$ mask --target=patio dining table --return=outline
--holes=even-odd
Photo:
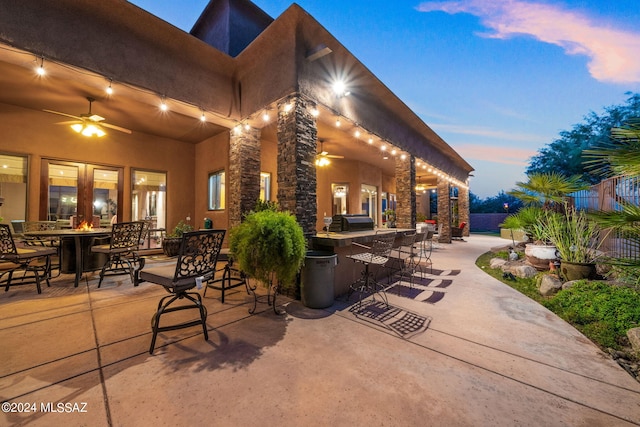
[[[91,230],[61,229],[23,232],[24,236],[29,237],[58,237],[61,239],[60,262],[61,273],[75,273],[74,286],[78,287],[82,274],[89,271],[95,271],[102,268],[102,265],[92,265],[89,261],[89,255],[91,255],[91,247],[96,238],[107,237],[111,235],[111,230],[107,228],[96,228]],[[73,264],[68,260],[61,259],[65,256],[66,248],[70,248],[68,256],[75,255],[75,261]],[[68,261],[68,266],[63,268],[63,261]]]

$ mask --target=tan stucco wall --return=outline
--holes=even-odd
[[[195,179],[194,169],[195,145],[139,133],[129,135],[115,131],[109,131],[108,135],[99,139],[84,138],[74,133],[68,126],[54,124],[65,120],[50,114],[17,107],[0,103],[0,113],[5,119],[0,122],[0,151],[12,153],[29,155],[29,162],[27,220],[38,220],[40,187],[41,159],[46,158],[93,164],[124,167],[124,187],[123,220],[131,220],[131,179],[132,169],[141,169],[167,172],[167,223],[170,228],[180,219],[194,213],[195,205],[194,183]]]
[[[193,219],[196,227],[204,227],[204,217],[212,219],[214,228],[219,229],[228,229],[228,209],[212,211],[208,210],[208,178],[210,173],[225,170],[225,176],[228,180],[229,160],[229,133],[225,132],[202,142],[195,146],[195,183],[194,187],[195,199],[195,214]],[[230,195],[226,194],[228,205],[228,199]]]

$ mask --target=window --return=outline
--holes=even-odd
[[[27,157],[18,155],[8,155],[0,154],[0,217],[4,218],[3,223],[9,223],[13,220],[22,220],[26,219],[27,186]]]
[[[348,184],[344,183],[332,183],[331,186],[332,196],[333,200],[332,205],[332,215],[341,214],[346,214],[348,211],[348,194],[349,188]]]
[[[167,176],[165,172],[159,172],[137,169],[132,171],[132,220],[136,221],[141,220],[151,220],[151,229],[166,228],[166,205],[167,183]]]
[[[267,201],[271,200],[270,195],[270,190],[271,174],[266,172],[260,172],[260,200]]]
[[[208,192],[208,210],[220,210],[225,208],[225,171],[219,171],[209,175],[208,184],[209,191]]]

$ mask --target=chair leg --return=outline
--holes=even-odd
[[[207,313],[206,307],[202,304],[202,300],[199,293],[185,291],[163,297],[158,304],[158,308],[151,321],[152,333],[152,339],[149,351],[150,354],[153,354],[158,333],[163,331],[174,330],[193,326],[202,325],[205,340],[209,339],[206,323]],[[195,309],[196,307],[199,311],[199,315],[200,319],[177,324],[170,325],[159,327],[160,318],[163,314],[175,311],[187,309]],[[183,305],[175,307],[168,307],[179,299],[187,299],[193,303],[189,305]]]

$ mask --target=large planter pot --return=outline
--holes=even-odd
[[[558,259],[556,253],[557,249],[555,245],[526,244],[525,248],[525,256],[526,262],[540,271],[547,270],[549,269],[549,263]]]
[[[595,279],[597,274],[596,269],[596,263],[574,263],[565,261],[561,261],[560,267],[561,275],[566,281],[586,279]]]
[[[162,242],[162,248],[165,255],[169,257],[173,257],[178,255],[180,248],[182,238],[164,238]]]

